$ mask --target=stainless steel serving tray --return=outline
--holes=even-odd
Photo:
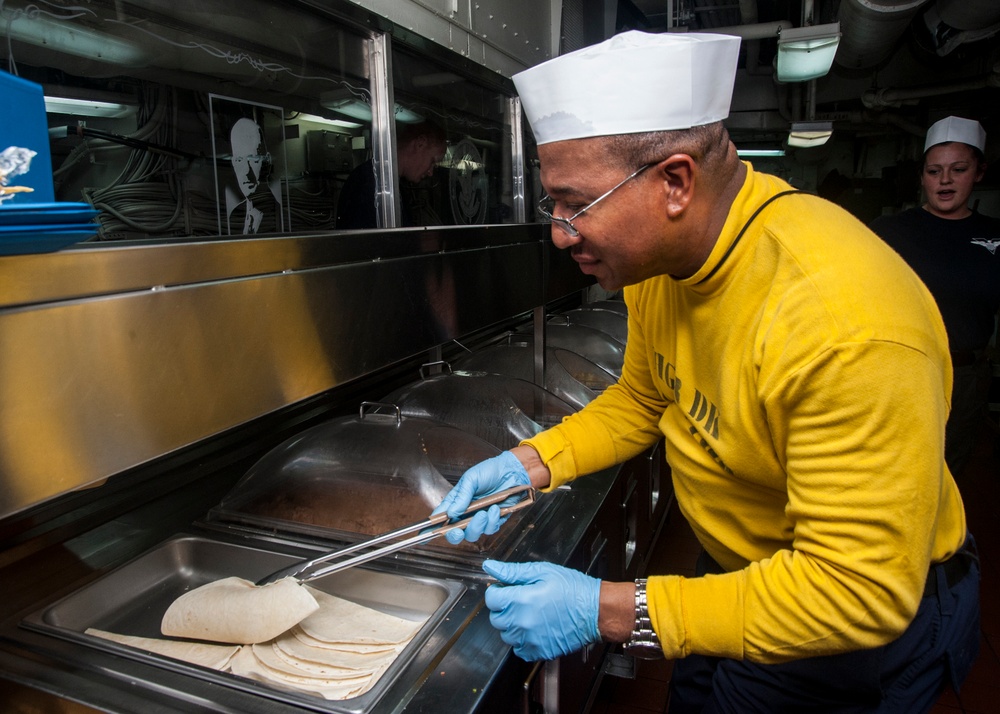
[[[395,683],[416,685],[448,637],[432,637],[467,587],[457,580],[357,567],[310,582],[312,587],[405,619],[427,619],[418,634],[370,690],[357,698],[331,702],[317,696],[277,688],[242,677],[194,665],[84,634],[88,628],[146,637],[162,637],[158,626],[168,605],[185,592],[223,577],[238,576],[256,582],[259,578],[299,560],[300,556],[271,551],[262,547],[224,542],[197,535],[179,535],[71,594],[27,616],[21,626],[93,648],[266,698],[321,712],[360,714],[370,711]]]

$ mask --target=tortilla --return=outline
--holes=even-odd
[[[358,695],[371,686],[371,682],[333,681],[314,677],[289,675],[272,670],[261,663],[255,656],[251,647],[242,647],[230,662],[230,671],[234,674],[282,688],[303,691],[320,695],[327,699],[336,700],[346,699]]]
[[[319,609],[298,623],[302,630],[311,637],[330,643],[388,644],[401,644],[412,638],[422,623],[408,620],[377,611],[306,586],[305,590],[309,591],[319,605]]]
[[[400,651],[406,643],[397,644],[364,644],[353,642],[327,642],[313,637],[304,632],[298,624],[288,631],[287,635],[291,635],[309,647],[361,654],[381,654]],[[284,634],[279,640],[284,640]]]
[[[269,669],[278,672],[295,676],[309,677],[328,680],[332,683],[347,682],[353,681],[362,684],[366,683],[371,674],[379,668],[379,663],[359,669],[339,666],[285,656],[280,656],[272,642],[252,645],[253,652],[258,661]]]
[[[252,644],[271,640],[297,624],[319,609],[313,590],[304,587],[293,578],[286,578],[260,587],[239,577],[230,577],[209,583],[186,593],[172,603],[162,617],[161,632],[165,635],[236,644]]]
[[[215,645],[203,643],[160,639],[118,634],[89,627],[84,633],[122,644],[216,670],[223,670],[240,648],[238,645]]]
[[[322,666],[333,667],[356,671],[373,671],[384,663],[393,661],[403,646],[394,646],[389,649],[374,653],[353,652],[343,649],[336,649],[311,645],[297,637],[294,633],[297,628],[294,628],[272,642],[276,655],[289,662],[298,662],[311,666]]]

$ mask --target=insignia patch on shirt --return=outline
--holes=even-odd
[[[991,254],[996,254],[997,249],[1000,244],[1000,240],[990,239],[973,239],[970,243],[981,246],[989,250]]]

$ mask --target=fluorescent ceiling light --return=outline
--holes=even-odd
[[[321,97],[320,102],[323,107],[366,123],[372,123],[371,105],[362,99],[339,90],[332,92],[324,93]],[[419,123],[423,121],[423,117],[397,103],[395,103],[395,120],[405,123]]]
[[[743,157],[781,157],[785,156],[785,149],[755,148],[757,149],[737,149],[738,156]]]
[[[790,133],[787,142],[790,147],[806,148],[820,146],[826,143],[832,135],[833,126],[831,121],[815,121],[811,122],[800,122],[792,123]]]
[[[45,108],[47,113],[112,118],[122,118],[134,115],[137,111],[137,106],[131,104],[72,98],[49,96],[44,97]]]
[[[362,100],[348,97],[321,101],[323,107],[366,123],[370,123],[372,119],[372,115],[370,106]]]
[[[114,64],[132,67],[141,67],[147,65],[148,55],[143,48],[125,39],[92,30],[81,25],[64,20],[51,19],[42,15],[17,17],[16,15],[6,23],[11,38],[39,46],[49,50],[74,55],[90,60],[97,60]]]
[[[394,111],[396,120],[405,123],[420,123],[424,121],[424,118],[420,115],[404,107],[397,103],[394,108]]]
[[[824,76],[830,71],[840,40],[840,22],[828,24],[781,30],[778,38],[777,79],[782,82],[792,82],[805,81]]]
[[[298,118],[301,120],[316,123],[320,123],[349,129],[361,128],[363,125],[359,123],[338,119],[331,119],[311,114],[301,113]]]

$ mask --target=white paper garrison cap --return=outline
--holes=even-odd
[[[700,33],[648,33],[629,30],[601,43],[560,56],[514,75],[513,79],[538,145],[563,140],[663,130],[685,129],[722,120],[729,114],[741,38],[728,35]]]
[[[927,132],[925,143],[924,152],[936,145],[947,142],[961,142],[977,148],[981,152],[985,152],[986,132],[978,121],[953,116],[949,116],[934,123]]]

